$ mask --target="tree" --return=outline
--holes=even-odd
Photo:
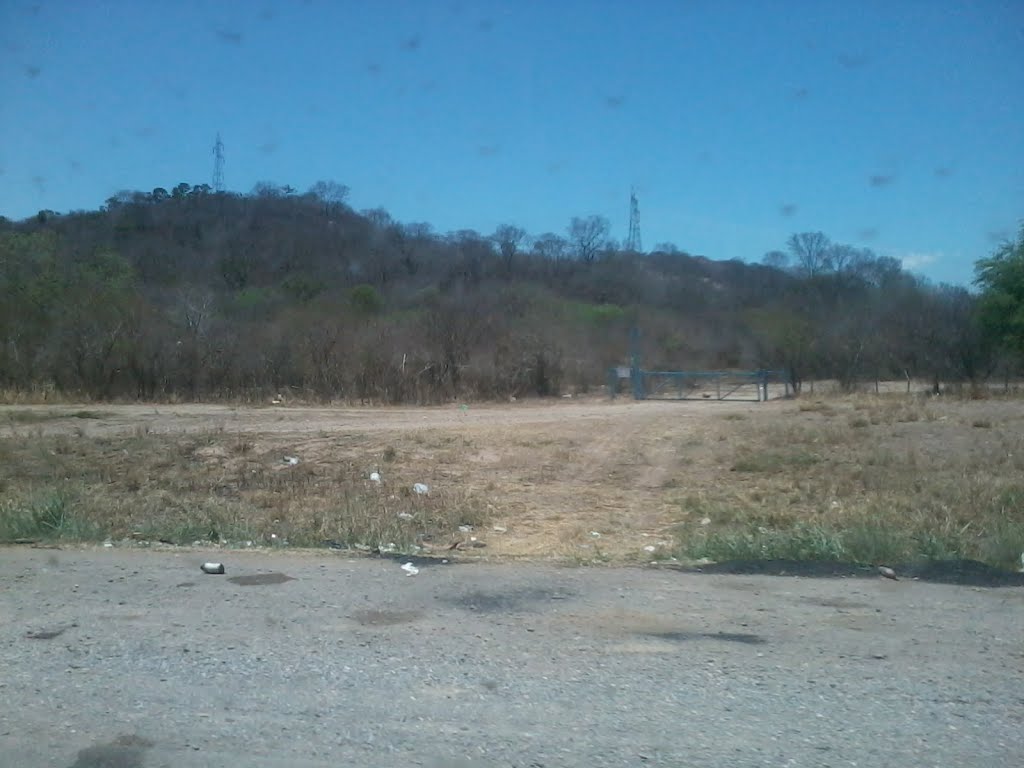
[[[755,336],[763,346],[763,354],[770,364],[783,367],[794,395],[799,396],[803,381],[811,364],[817,337],[817,333],[813,323],[806,315],[787,307],[780,306],[753,310],[747,314]]]
[[[552,261],[557,261],[565,257],[568,244],[565,239],[553,233],[545,233],[535,239],[533,246],[534,252],[542,258]]]
[[[823,232],[807,232],[794,234],[787,240],[787,249],[794,259],[800,272],[809,277],[813,277],[828,271],[832,268],[831,259],[831,253],[833,246],[829,238]]]
[[[788,269],[790,262],[790,258],[788,254],[779,250],[771,250],[762,257],[761,263],[766,266],[781,270]]]
[[[527,234],[524,229],[510,224],[504,224],[497,227],[492,237],[500,252],[507,274],[511,275],[514,261],[519,249],[526,239]]]
[[[573,217],[568,228],[569,239],[579,260],[588,263],[593,262],[608,236],[610,229],[610,222],[602,216],[592,215],[585,218]]]
[[[1024,360],[1024,225],[1022,225],[1016,241],[1008,241],[999,247],[991,257],[977,261],[975,268],[976,275],[975,283],[981,290],[980,314],[982,326],[987,337],[999,347],[1019,359]]]
[[[322,204],[325,217],[329,217],[343,205],[349,196],[350,190],[348,186],[332,181],[325,181],[321,180],[312,185],[309,190],[309,194],[316,198]]]

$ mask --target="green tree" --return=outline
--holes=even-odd
[[[1015,240],[1008,241],[998,248],[992,256],[978,261],[975,268],[976,275],[975,283],[981,290],[980,314],[983,329],[990,340],[1006,351],[1020,359],[1024,359],[1024,224]]]

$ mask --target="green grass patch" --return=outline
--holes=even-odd
[[[11,542],[21,540],[36,540],[89,541],[104,538],[106,533],[101,526],[83,516],[77,502],[70,495],[58,489],[36,494],[28,499],[8,500],[0,503],[0,542]]]
[[[702,536],[695,536],[681,551],[684,557],[717,561],[740,560],[779,560],[841,562],[864,564],[890,564],[929,560],[979,559],[1006,567],[1012,566],[1014,558],[1019,558],[1021,550],[1015,549],[1017,543],[1024,543],[1024,526],[1016,525],[1012,531],[1004,531],[997,538],[1004,551],[995,551],[986,544],[980,547],[968,537],[962,537],[931,529],[917,529],[864,521],[845,528],[830,524],[799,522],[786,528],[772,529],[763,527],[714,531]]]

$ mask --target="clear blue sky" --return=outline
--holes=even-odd
[[[869,247],[937,280],[968,283],[974,261],[1016,232],[1024,213],[1024,2],[1017,0],[768,1],[444,0],[254,0],[250,2],[0,0],[0,214],[17,219],[45,210],[94,209],[119,190],[211,182],[215,134],[224,137],[227,188],[245,192],[264,179],[304,190],[321,178],[348,184],[356,209],[384,206],[399,220],[428,222],[441,232],[466,228],[488,233],[501,222],[517,223],[532,233],[563,232],[571,215],[602,214],[611,220],[616,238],[627,235],[629,187],[637,187],[645,248],[667,241],[710,258],[758,260],[796,231],[822,230],[836,241]]]

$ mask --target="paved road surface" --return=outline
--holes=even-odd
[[[200,574],[204,553],[107,550],[65,551],[0,548],[0,764],[3,768],[398,767],[514,766],[518,768],[823,766],[1005,766],[1024,765],[1024,588],[981,589],[889,580],[711,576],[633,569],[564,569],[534,565],[457,565],[424,567],[410,578],[391,560],[353,560],[335,553],[221,553],[227,576]]]

